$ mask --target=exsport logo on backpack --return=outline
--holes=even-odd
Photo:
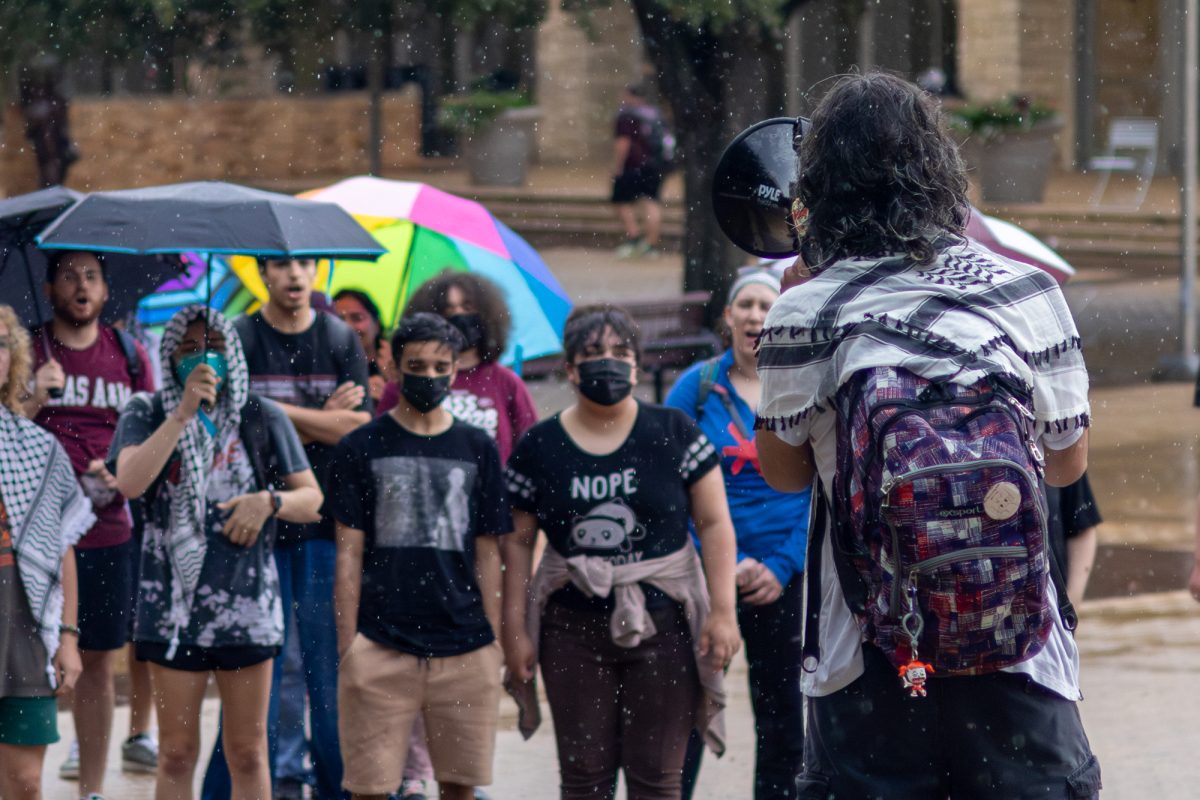
[[[837,465],[833,484],[832,533],[838,576],[848,603],[862,624],[865,639],[885,652],[914,696],[924,696],[926,676],[972,675],[996,671],[1026,661],[1042,649],[1050,634],[1054,616],[1048,604],[1047,582],[1054,576],[1065,621],[1074,620],[1048,546],[1047,512],[1041,487],[1042,459],[1036,445],[1030,399],[1022,388],[994,376],[970,387],[930,382],[903,369],[877,368],[856,373],[837,393]],[[805,660],[820,658],[815,636],[806,635]],[[815,629],[817,621],[810,607],[807,623]],[[817,525],[824,528],[820,500]]]

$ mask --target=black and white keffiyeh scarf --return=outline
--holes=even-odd
[[[176,313],[165,326],[160,349],[165,378],[161,396],[164,412],[169,416],[181,404],[183,385],[174,373],[174,357],[188,325],[208,313],[208,326],[224,335],[227,374],[224,385],[220,387],[216,407],[206,413],[216,429],[216,435],[211,435],[198,414],[190,420],[182,432],[178,446],[181,458],[179,483],[164,482],[170,506],[169,528],[165,533],[167,550],[172,577],[170,624],[173,632],[171,651],[178,642],[178,632],[186,628],[190,618],[192,605],[207,551],[206,522],[207,491],[212,465],[218,449],[240,425],[242,408],[248,397],[248,371],[240,339],[234,328],[219,311],[200,305],[190,305]]]
[[[68,548],[75,545],[96,521],[91,502],[84,496],[66,452],[52,434],[25,418],[14,414],[6,407],[0,405],[0,491],[9,520],[17,566],[27,600],[49,659],[53,659],[58,649],[64,599],[61,583],[61,562]],[[54,670],[49,662],[46,667],[53,687],[55,681]]]
[[[1088,382],[1079,335],[1060,289],[1051,277],[1034,267],[1006,259],[968,242],[944,248],[933,263],[924,267],[902,257],[838,261],[820,270],[809,281],[784,293],[770,310],[760,341],[758,360],[763,396],[757,426],[772,431],[786,430],[813,413],[827,410],[838,389],[857,371],[880,366],[903,368],[928,379],[971,385],[990,373],[1016,378],[1032,391],[1036,419],[1042,433],[1062,432],[1089,424]]]

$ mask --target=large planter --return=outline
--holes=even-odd
[[[1010,129],[988,135],[974,134],[963,147],[963,155],[972,174],[979,184],[983,200],[992,203],[1034,203],[1043,201],[1047,180],[1055,159],[1057,135],[1062,128],[1061,120],[1054,119],[1040,122],[1028,129]]]
[[[469,173],[472,183],[478,185],[521,186],[525,183],[528,166],[536,151],[536,124],[541,115],[540,109],[534,106],[505,111],[468,137],[465,143],[465,154]]]

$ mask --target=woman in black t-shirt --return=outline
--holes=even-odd
[[[707,729],[711,714],[723,701],[719,676],[740,645],[734,610],[734,537],[716,451],[685,413],[636,401],[631,395],[640,355],[636,329],[626,311],[594,305],[577,309],[567,321],[564,336],[567,374],[577,391],[577,403],[526,432],[510,459],[507,473],[516,533],[506,538],[504,636],[510,683],[527,692],[539,659],[555,726],[564,798],[612,795],[619,770],[624,769],[631,800],[678,797],[685,745],[692,725]],[[529,579],[537,528],[545,530],[550,545],[535,577]],[[703,572],[688,533],[688,516],[693,519],[704,549]],[[718,750],[722,743],[715,726],[708,741]]]

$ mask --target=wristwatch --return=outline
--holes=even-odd
[[[277,517],[282,508],[283,503],[282,496],[273,489],[268,489],[273,509],[271,516],[273,517]]]

